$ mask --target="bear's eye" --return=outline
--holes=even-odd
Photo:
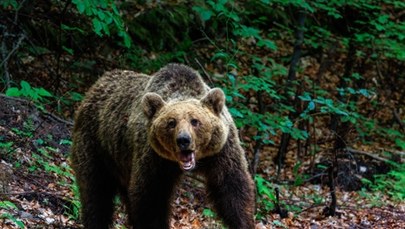
[[[192,126],[197,127],[199,124],[200,123],[199,120],[195,119],[191,119],[191,121],[190,121]]]
[[[172,119],[173,120],[169,120],[167,124],[167,127],[171,129],[175,127],[176,125],[176,120]]]

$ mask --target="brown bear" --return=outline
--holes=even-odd
[[[72,156],[72,166],[75,172],[82,206],[82,221],[85,227],[97,229],[107,228],[112,224],[113,197],[119,193],[128,213],[129,223],[136,229],[152,228],[161,229],[169,229],[170,203],[175,185],[185,172],[194,172],[204,176],[208,194],[218,214],[229,228],[234,229],[254,228],[254,184],[248,172],[247,163],[244,152],[240,145],[237,129],[225,105],[225,96],[220,88],[210,89],[203,81],[198,72],[189,67],[179,64],[169,64],[150,76],[129,71],[117,70],[105,73],[90,89],[76,114],[73,135]]]

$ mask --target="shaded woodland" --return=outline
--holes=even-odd
[[[385,227],[400,228],[405,226],[405,164],[405,2],[397,0],[365,1],[319,0],[189,1],[35,0],[1,0],[0,8],[0,228],[29,228],[34,226],[50,228],[80,228],[78,192],[69,163],[70,134],[74,112],[87,90],[104,71],[115,69],[127,69],[150,74],[170,62],[184,63],[196,69],[210,86],[221,87],[226,94],[227,105],[240,131],[240,135],[257,188],[256,215],[256,228],[314,228],[325,227],[364,228]],[[173,205],[172,228],[222,228],[221,224],[205,197],[200,177],[189,176],[179,187]],[[126,228],[125,216],[118,199],[114,228]]]

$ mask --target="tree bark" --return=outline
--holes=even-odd
[[[301,51],[302,44],[304,40],[304,25],[306,18],[306,12],[302,10],[298,10],[298,19],[297,26],[295,32],[295,42],[289,70],[286,85],[285,94],[286,102],[285,100],[286,105],[290,105],[296,107],[298,107],[293,104],[297,104],[297,97],[296,95],[294,101],[290,101],[293,99],[289,99],[289,93],[294,81],[296,80],[296,73],[299,61],[301,57],[302,49]],[[280,144],[277,156],[276,155],[275,161],[278,167],[277,172],[277,180],[280,174],[281,168],[284,163],[288,147],[291,137],[289,133],[283,133],[282,135]],[[290,120],[294,120],[297,115],[297,112],[290,112],[288,116]],[[297,91],[293,91],[294,95]]]

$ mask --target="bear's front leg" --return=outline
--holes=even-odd
[[[153,152],[147,152],[149,154],[139,161],[134,161],[131,177],[131,182],[128,191],[128,199],[129,203],[127,203],[130,224],[136,229],[169,229],[169,217],[171,214],[171,207],[170,203],[174,188],[181,173],[181,172],[176,163],[160,158]]]
[[[230,229],[254,229],[254,185],[250,175],[242,166],[234,164],[227,166],[222,163],[222,165],[216,169],[213,167],[206,172],[206,179],[209,197],[213,203],[216,210],[219,216]]]

